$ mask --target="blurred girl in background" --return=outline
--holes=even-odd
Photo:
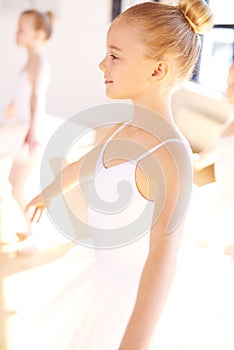
[[[30,181],[35,180],[34,172],[39,163],[39,156],[41,152],[39,129],[43,132],[42,125],[46,117],[46,98],[51,75],[50,64],[45,56],[44,49],[45,45],[51,37],[54,17],[51,12],[42,12],[32,9],[22,12],[19,18],[16,36],[16,44],[26,49],[27,53],[27,59],[18,76],[14,97],[7,108],[5,114],[9,121],[0,128],[1,138],[0,154],[12,157],[13,163],[9,178],[12,185],[12,191],[13,195],[23,212],[26,220],[26,225],[23,232],[16,232],[19,240],[23,240],[30,236],[32,232],[32,226],[23,210],[28,200],[32,195],[32,188],[29,188]]]

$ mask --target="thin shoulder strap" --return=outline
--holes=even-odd
[[[188,141],[176,138],[171,138],[173,139],[169,139],[162,142],[156,145],[150,149],[145,152],[134,160],[134,163],[136,163],[140,161],[150,154],[154,152],[156,150],[160,148],[166,144],[169,143],[174,142],[187,144],[185,143]]]
[[[111,141],[114,136],[122,129],[125,128],[123,127],[131,122],[129,121],[124,122],[118,129],[117,127],[117,130],[106,140],[105,144],[106,144]]]

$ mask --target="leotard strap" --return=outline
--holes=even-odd
[[[150,149],[146,151],[134,160],[135,164],[136,163],[140,161],[150,154],[152,154],[152,153],[166,144],[175,142],[177,143],[181,143],[186,144],[186,140],[184,140],[177,138],[170,138],[172,139],[168,139],[156,145]]]
[[[134,160],[133,161],[135,164],[143,159],[147,156],[163,146],[169,143],[174,143],[172,142],[179,143],[188,144],[187,140],[185,140],[178,138],[170,138],[172,139],[168,139],[156,145],[150,149],[146,151]],[[130,119],[129,121],[124,122],[107,140],[104,147],[104,149],[111,140],[112,140],[115,135],[127,125],[131,123]]]

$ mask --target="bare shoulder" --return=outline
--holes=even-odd
[[[168,194],[168,197],[172,198],[177,194],[180,183],[186,175],[191,178],[192,174],[191,151],[183,140],[178,140],[178,142],[171,142],[164,145],[158,142],[158,148],[138,162],[136,170],[136,184],[141,194],[147,199],[156,202],[161,189],[166,186]]]
[[[111,123],[105,124],[98,126],[94,127],[95,137],[96,141],[101,143],[106,141],[110,136],[122,126],[124,122],[120,122],[116,123]]]
[[[154,151],[150,157],[148,156],[139,162],[136,171],[136,183],[139,191],[146,199],[155,203],[150,236],[150,248],[157,247],[171,242],[178,243],[183,231],[183,221],[190,201],[192,189],[193,178],[193,174],[190,149],[181,139],[181,142],[170,143],[170,147],[164,145]]]
[[[47,78],[49,77],[51,73],[51,69],[50,64],[46,58],[40,55],[36,55],[30,62],[27,68],[27,69],[29,76],[29,77],[32,82],[42,78]]]

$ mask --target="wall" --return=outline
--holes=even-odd
[[[46,51],[52,65],[52,80],[48,94],[48,112],[66,118],[72,116],[80,110],[99,104],[110,102],[110,100],[106,98],[103,74],[99,69],[98,65],[105,53],[105,38],[111,16],[111,0],[98,0],[100,1],[87,0],[84,2],[80,0],[60,0],[58,8],[57,21],[52,40],[47,44]],[[21,11],[19,5],[9,8],[4,7],[4,0],[0,7],[0,50],[1,54],[0,75],[0,115],[13,94],[16,76],[18,72],[22,67],[25,61],[26,55],[23,48],[17,47],[14,40],[18,16]],[[30,3],[29,1],[24,1],[24,3]],[[43,10],[48,8],[44,6]]]

